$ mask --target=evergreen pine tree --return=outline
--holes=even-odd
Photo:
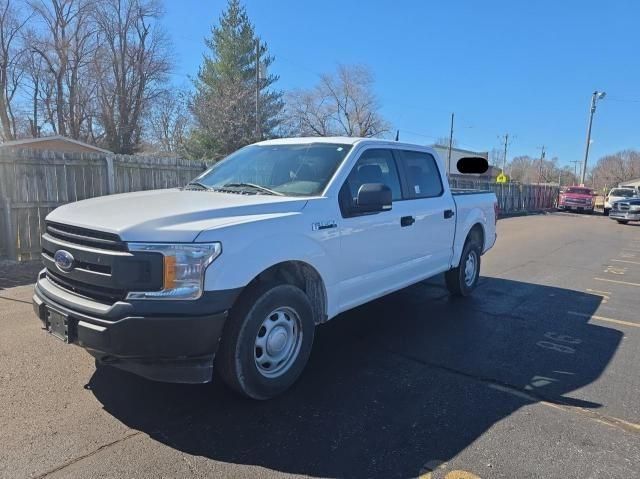
[[[262,138],[258,138],[256,129],[256,45],[258,39],[244,7],[239,0],[228,0],[228,6],[219,19],[219,25],[212,27],[212,36],[205,41],[211,52],[205,55],[194,84],[196,90],[191,104],[196,124],[187,149],[192,156],[203,158],[217,158],[230,153],[241,147],[264,138],[273,137],[281,121],[283,107],[282,92],[270,89],[279,76],[265,73],[274,60],[264,42],[260,42],[260,56],[259,107],[260,131]]]

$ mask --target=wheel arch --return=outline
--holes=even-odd
[[[480,245],[481,249],[481,252],[483,252],[485,247],[485,231],[484,226],[481,222],[476,222],[469,230],[465,239],[465,243],[472,239],[476,239]]]
[[[306,262],[298,260],[287,260],[272,265],[262,271],[251,280],[243,290],[243,293],[261,283],[268,282],[290,284],[296,286],[305,292],[311,304],[314,318],[314,323],[319,324],[327,321],[328,301],[326,287],[320,274],[315,267]],[[235,301],[242,301],[242,292]]]

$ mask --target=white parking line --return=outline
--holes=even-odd
[[[594,280],[609,282],[614,283],[627,285],[631,286],[640,287],[640,283],[635,283],[617,280],[602,278],[595,277]]]
[[[618,262],[632,264],[640,265],[640,262],[627,260],[613,259],[612,259],[609,261]]]
[[[568,314],[575,316],[584,317],[589,319],[593,319],[601,321],[608,322],[621,325],[633,327],[640,328],[640,323],[635,323],[627,321],[619,320],[611,318],[583,313],[572,311],[567,311]]]

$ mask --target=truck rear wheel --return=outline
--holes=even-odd
[[[627,224],[628,222],[628,220],[615,220],[620,224]]]
[[[459,265],[445,273],[445,281],[450,293],[456,296],[468,296],[475,288],[477,284],[479,276],[481,262],[480,257],[481,250],[479,245],[472,239],[468,239],[465,245],[460,260]]]
[[[236,391],[250,398],[264,400],[279,395],[292,386],[302,372],[308,360],[313,342],[315,327],[311,305],[305,293],[295,286],[287,284],[258,284],[245,291],[231,311],[215,362],[216,370],[226,384]]]

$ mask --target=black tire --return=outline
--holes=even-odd
[[[615,220],[620,224],[627,224],[628,222],[628,220]]]
[[[459,265],[445,273],[445,281],[448,289],[452,295],[457,296],[465,297],[470,295],[477,285],[480,271],[481,259],[481,248],[476,241],[472,239],[468,239],[464,247],[460,260]],[[472,282],[468,284],[465,280],[465,266],[469,255],[474,255],[476,263],[475,274]]]
[[[305,293],[297,287],[290,284],[258,283],[243,293],[230,313],[215,361],[216,370],[225,383],[231,388],[243,395],[253,399],[264,400],[272,398],[282,393],[292,386],[302,372],[308,360],[313,343],[315,328],[311,304]],[[255,345],[259,332],[263,331],[265,321],[274,318],[271,313],[285,309],[297,315],[297,322],[294,315],[288,319],[298,324],[297,331],[302,331],[297,355],[288,362],[289,366],[282,374],[276,377],[266,377],[259,368],[257,356],[260,348]]]

